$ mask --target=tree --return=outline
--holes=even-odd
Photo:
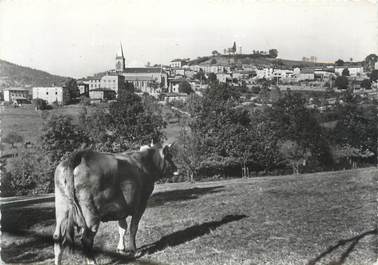
[[[364,79],[361,83],[361,87],[365,89],[371,89],[371,81],[368,79]]]
[[[272,58],[276,58],[278,55],[278,50],[276,49],[270,49],[269,52],[269,56]]]
[[[184,80],[179,83],[178,91],[181,93],[185,93],[188,94],[193,93],[193,90],[189,82],[185,80]]]
[[[340,118],[336,126],[332,132],[332,136],[331,139],[335,146],[350,146],[361,152],[369,151],[375,153],[377,152],[378,132],[378,109],[374,106],[361,106],[352,97],[350,100],[344,100],[344,105],[340,105],[337,110]]]
[[[15,148],[15,144],[20,143],[22,143],[24,141],[23,137],[15,132],[9,132],[3,139],[2,138],[3,142],[11,145],[11,148]]]
[[[347,89],[348,87],[348,78],[345,76],[338,76],[335,81],[335,86],[339,89]]]
[[[339,59],[336,61],[335,60],[335,65],[338,66],[343,66],[345,64],[343,60]]]
[[[375,64],[378,60],[378,56],[375,54],[369,54],[365,59],[363,62],[363,64],[365,71],[370,72],[372,72],[374,70],[375,66]]]
[[[213,50],[212,52],[212,56],[218,56],[219,54],[220,53],[216,50]]]
[[[212,58],[210,62],[211,65],[212,63],[212,65],[217,63],[217,60],[214,58]]]
[[[283,157],[292,168],[293,170],[293,174],[299,174],[299,170],[301,165],[304,166],[306,165],[306,160],[311,156],[311,152],[306,148],[300,145],[295,141],[289,140],[287,140],[280,143],[279,146],[280,153],[281,153]]]
[[[80,90],[78,89],[76,80],[72,78],[70,78],[65,82],[64,86],[68,88],[70,96],[71,100],[72,99],[76,98],[80,96]]]
[[[143,99],[134,93],[126,92],[121,94],[117,101],[110,104],[108,108],[101,108],[90,114],[82,113],[80,119],[80,123],[86,134],[96,150],[111,152],[120,152],[132,149],[136,149],[143,145],[148,144],[152,141],[159,142],[165,138],[162,130],[166,125],[159,111],[154,108],[148,108],[144,105],[147,101],[143,102]]]
[[[370,81],[372,82],[376,82],[378,79],[378,70],[373,70],[370,75]]]
[[[193,78],[196,79],[206,82],[206,76],[203,70],[201,69],[195,74],[194,74]]]
[[[208,76],[208,81],[210,84],[213,83],[217,82],[217,77],[215,73],[209,73]]]
[[[237,50],[236,43],[235,41],[234,41],[232,49],[232,52],[235,54]]]
[[[313,112],[305,107],[306,100],[299,94],[290,93],[271,105],[273,106],[266,111],[266,122],[268,122],[270,130],[274,133],[276,139],[278,139],[282,142],[286,142],[288,140],[295,142],[299,147],[301,151],[305,150],[311,152],[311,161],[313,165],[327,166],[332,162],[332,158],[327,140],[323,131],[315,117]]]
[[[48,109],[48,105],[47,101],[39,98],[35,98],[35,100],[34,98],[32,102],[33,104],[35,109],[38,110],[43,110]]]
[[[350,73],[348,68],[344,68],[342,72],[342,76],[350,76]]]
[[[68,153],[72,152],[76,149],[80,148],[84,144],[90,143],[86,134],[80,126],[73,123],[73,120],[71,116],[64,115],[60,114],[53,114],[44,121],[42,129],[41,142],[41,147],[43,151],[47,154],[52,162],[60,161],[62,157]]]

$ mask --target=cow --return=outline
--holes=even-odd
[[[91,150],[83,150],[75,152],[67,159],[63,160],[57,167],[55,173],[55,193],[56,227],[53,235],[54,245],[55,265],[61,264],[64,247],[73,247],[75,230],[79,231],[84,255],[88,264],[96,264],[92,249],[94,238],[98,230],[100,222],[118,221],[119,238],[117,252],[135,255],[136,249],[135,239],[139,222],[146,208],[147,202],[154,188],[155,181],[165,176],[173,174],[177,169],[174,163],[170,145],[156,144],[152,146],[143,146],[139,151],[128,153],[116,154],[95,152]],[[125,247],[125,235],[127,228],[126,219],[131,215],[129,245],[127,251]]]

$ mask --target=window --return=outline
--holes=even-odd
[[[46,92],[46,95],[48,95],[48,92]]]
[[[55,92],[55,96],[56,95],[59,93]]]

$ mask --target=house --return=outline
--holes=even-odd
[[[85,78],[81,80],[79,80],[83,83],[88,85],[89,86],[89,90],[100,88],[101,82],[101,78],[99,77],[89,77]]]
[[[98,89],[93,89],[89,91],[89,96],[91,100],[91,102],[101,102],[114,99],[116,98],[116,92],[113,90],[109,88],[96,88]]]
[[[349,75],[353,77],[363,74],[363,67],[361,66],[336,66],[334,70],[335,70],[335,73],[341,76],[344,69],[348,69],[349,71]]]
[[[186,93],[176,93],[172,94],[168,94],[166,95],[164,100],[168,103],[174,101],[184,101],[182,102],[186,101],[186,100],[188,96]]]
[[[4,97],[4,101],[11,102],[15,102],[18,100],[26,100],[30,99],[30,90],[22,88],[14,87],[12,88],[8,88],[4,90],[3,89]]]
[[[114,75],[110,74],[109,74],[102,77],[101,76],[100,83],[100,88],[110,89],[114,91],[116,94],[117,97],[119,93],[119,90],[125,89],[125,77],[122,75],[116,74]]]
[[[33,99],[37,99],[37,98],[45,100],[48,104],[57,103],[61,105],[64,105],[69,103],[71,99],[70,96],[69,89],[66,87],[61,87],[56,86],[52,87],[33,87],[33,93],[32,95]]]
[[[188,60],[184,59],[175,59],[170,62],[170,67],[175,68],[180,68],[187,64]]]
[[[143,93],[154,94],[161,92],[161,90],[160,86],[155,79],[151,76],[132,75],[128,75],[130,76],[125,77],[125,82],[133,84],[134,89]]]
[[[309,68],[305,68],[301,70],[299,74],[296,75],[296,77],[297,81],[314,80],[315,76],[314,71],[314,69]]]
[[[223,83],[227,83],[227,82],[232,80],[232,75],[227,73],[219,73],[217,74],[216,74],[218,81]]]

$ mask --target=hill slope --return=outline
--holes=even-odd
[[[30,68],[11,63],[0,59],[0,90],[9,87],[26,87],[41,86],[62,85],[69,78],[56,75],[53,75],[43,71]]]
[[[295,67],[301,67],[299,68],[308,67],[312,67],[328,65],[330,64],[322,63],[304,62],[304,61],[284,59],[278,58],[271,58],[264,56],[257,55],[251,54],[239,54],[230,56],[226,55],[210,56],[200,57],[189,62],[190,65],[197,65],[195,64],[204,65],[228,65],[232,64],[239,65],[243,64],[254,65],[257,67],[266,67],[264,66],[271,67],[277,65],[290,68]]]
[[[140,224],[137,236],[137,243],[141,257],[135,260],[131,260],[115,252],[118,239],[117,222],[102,223],[94,243],[99,264],[196,264],[200,265],[245,264],[266,264],[285,265],[289,264],[326,265],[371,265],[377,258],[377,246],[378,242],[376,220],[378,170],[373,168],[355,170],[309,174],[297,176],[266,177],[191,184],[183,183],[157,185]],[[54,228],[54,204],[52,202],[21,208],[2,209],[2,258],[5,262],[14,263],[51,264],[53,256],[52,235]],[[84,264],[81,252],[64,255],[65,264]]]

